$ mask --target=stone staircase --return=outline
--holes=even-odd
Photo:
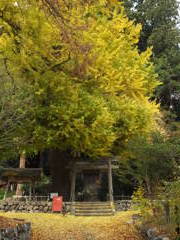
[[[71,208],[71,213],[76,216],[110,216],[114,215],[115,211],[114,204],[110,202],[73,202]]]

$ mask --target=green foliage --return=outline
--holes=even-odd
[[[4,196],[4,191],[0,190],[0,200],[2,200]]]
[[[49,195],[50,191],[50,186],[52,179],[51,181],[51,177],[46,177],[48,176],[43,175],[39,181],[35,184],[34,188],[35,192],[35,196],[45,196],[47,197]],[[23,195],[28,196],[29,194],[29,184],[23,184],[22,187]]]
[[[24,126],[26,126],[26,131],[31,124],[30,123],[32,120],[32,116],[28,111],[28,107],[32,102],[31,96],[26,88],[25,84],[21,85],[9,75],[9,71],[7,67],[6,61],[0,61],[1,65],[0,70],[0,82],[1,86],[0,91],[0,150],[1,152],[0,159],[4,159],[16,156],[22,148],[26,145],[29,140],[29,136],[25,135]]]
[[[140,210],[140,212],[144,218],[145,218],[149,217],[150,203],[150,202],[145,196],[145,191],[143,187],[141,186],[139,186],[134,192],[132,196],[132,200],[133,208],[137,209],[135,210]]]
[[[179,34],[177,25],[179,21],[178,6],[178,2],[175,0],[166,0],[168,1],[161,0],[157,1],[153,0],[146,0],[142,1],[136,0],[128,0],[124,2],[128,15],[130,19],[134,19],[137,23],[141,23],[143,27],[139,44],[140,51],[144,51],[149,46],[153,46],[153,50],[156,56],[163,54],[167,54],[167,50],[177,48],[179,41]]]
[[[124,154],[124,160],[120,162],[120,168],[119,173],[120,177],[124,180],[128,179],[136,184],[144,184],[146,190],[149,195],[153,194],[158,186],[162,184],[163,181],[175,178],[179,173],[179,162],[180,146],[178,141],[174,139],[164,139],[161,135],[154,134],[150,139],[146,139],[142,137],[136,138],[128,143],[127,150]]]
[[[180,225],[180,190],[179,192],[180,186],[180,180],[177,179],[177,180],[173,182],[169,182],[165,184],[164,191],[165,192],[161,195],[163,196],[169,200],[170,208],[170,220],[173,224]]]
[[[136,0],[128,0],[124,2],[128,15],[130,19],[134,19],[136,23],[142,23],[142,30],[139,43],[139,49],[142,53],[148,46],[153,46],[153,62],[155,63],[156,71],[159,75],[162,85],[157,88],[156,96],[161,104],[163,106],[167,109],[171,108],[170,109],[179,116],[179,102],[179,94],[180,86],[179,82],[180,68],[180,49],[179,45],[180,41],[180,33],[178,25],[179,23],[178,1],[174,0],[157,0],[146,0],[142,1]]]
[[[35,187],[35,191],[36,195],[47,196],[49,193],[49,189],[51,188],[49,188],[52,181],[52,180],[51,178],[44,175],[43,176],[41,179],[42,180],[38,182]]]
[[[142,218],[143,225],[147,225],[150,227],[154,227],[155,225],[157,229],[160,228],[160,230],[167,233],[172,235],[173,237],[175,234],[176,228],[179,226],[180,222],[180,191],[179,193],[180,183],[178,179],[175,181],[167,182],[162,186],[158,190],[157,194],[153,198],[149,198],[145,196],[145,192],[143,188],[139,187],[134,193],[132,199],[134,204],[140,211]]]
[[[3,200],[4,198],[5,190],[1,189],[0,190],[0,200]],[[16,193],[13,192],[8,192],[7,195],[7,199],[9,197],[10,198]]]

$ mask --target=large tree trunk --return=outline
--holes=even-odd
[[[66,168],[71,159],[72,160],[70,155],[68,153],[59,151],[57,150],[52,150],[50,151],[49,152],[48,160],[49,162],[50,170],[52,178],[52,192],[56,192],[60,195],[63,196],[64,200],[69,201],[70,195],[70,170]]]
[[[20,168],[25,168],[26,161],[26,157],[25,152],[22,152],[20,156],[19,167]],[[17,184],[16,192],[16,196],[22,196],[22,184]]]

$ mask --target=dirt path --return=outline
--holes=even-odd
[[[135,212],[129,211],[127,212],[123,212],[111,217],[87,217],[63,216],[56,214],[30,213],[0,213],[0,216],[5,216],[15,218],[20,218],[32,222],[33,237],[32,240],[139,240],[141,239],[136,230],[131,222],[131,216]]]

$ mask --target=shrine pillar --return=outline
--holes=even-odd
[[[70,197],[70,201],[73,202],[75,201],[75,193],[76,179],[76,169],[74,165],[73,170],[71,176],[71,188]]]
[[[108,161],[108,181],[109,195],[109,201],[112,202],[114,201],[113,196],[113,188],[112,173],[112,166],[110,158]]]

